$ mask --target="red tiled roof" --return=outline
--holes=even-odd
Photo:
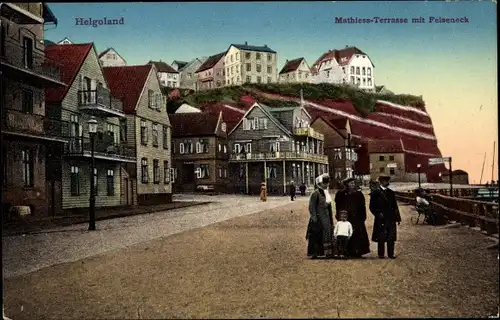
[[[157,72],[168,73],[179,73],[179,72],[166,63],[161,61],[149,61],[148,64],[154,64],[157,70]]]
[[[169,116],[172,127],[172,137],[204,136],[214,135],[218,124],[219,114],[211,113],[181,113],[177,114],[170,114]]]
[[[366,53],[359,49],[355,47],[347,47],[340,50],[330,50],[322,55],[312,66],[313,72],[316,72],[321,63],[328,60],[335,59],[340,66],[348,64],[353,55],[358,54],[366,55]],[[342,61],[342,58],[347,58],[346,60]]]
[[[401,140],[372,140],[368,142],[368,151],[370,154],[375,153],[404,153],[403,145]]]
[[[223,52],[209,57],[196,71],[195,73],[198,73],[212,68],[223,58],[226,53],[227,52]]]
[[[344,117],[329,117],[327,119],[329,123],[339,129],[344,130],[342,129],[347,129],[347,125],[348,119]]]
[[[129,66],[107,67],[103,68],[103,73],[113,96],[123,101],[123,109],[126,114],[135,114],[135,108],[145,85],[150,72],[153,66],[148,64],[149,65],[135,66]]]
[[[303,57],[295,59],[286,62],[283,68],[282,69],[279,73],[280,74],[282,74],[294,71],[299,67],[301,63],[304,59]]]
[[[68,85],[66,87],[52,88],[45,88],[45,101],[51,103],[61,102],[74,81],[81,67],[89,53],[93,48],[93,43],[82,44],[50,45],[45,48],[45,56],[50,59],[57,61],[62,65],[62,81]]]

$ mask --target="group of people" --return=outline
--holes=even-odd
[[[316,178],[316,190],[310,195],[309,206],[310,217],[307,229],[306,238],[308,242],[307,256],[315,259],[321,256],[332,258],[336,256],[342,258],[346,257],[359,258],[370,252],[370,245],[368,233],[365,224],[367,216],[365,197],[356,184],[355,179],[351,178],[343,181],[343,189],[339,190],[333,200],[328,189],[330,181],[329,174],[323,174]],[[394,253],[395,243],[397,239],[397,226],[401,221],[400,215],[394,192],[389,188],[390,176],[380,176],[378,185],[371,187],[369,209],[375,218],[371,240],[378,243],[378,258],[385,258],[385,252],[387,247],[387,256],[392,259],[396,257]],[[334,205],[336,224],[334,221]]]

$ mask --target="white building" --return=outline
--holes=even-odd
[[[266,45],[258,46],[249,45],[246,41],[245,44],[231,44],[228,49],[224,58],[225,74],[225,85],[228,86],[241,85],[244,83],[277,83],[277,52],[273,50]]]
[[[73,42],[66,37],[65,38],[61,40],[56,44],[60,45],[69,44],[73,44]]]
[[[113,48],[107,48],[107,49],[100,53],[99,56],[99,61],[102,67],[128,66],[127,65],[127,63],[125,59],[119,55],[117,51]]]
[[[184,103],[173,113],[179,114],[180,113],[201,113],[201,110],[198,109],[188,104]]]
[[[356,47],[350,47],[346,46],[343,50],[331,50],[323,54],[314,64],[312,70],[314,83],[335,83],[340,84],[342,83],[355,85],[361,89],[374,92],[375,90],[374,66],[368,55]]]
[[[166,63],[160,60],[161,61],[149,61],[148,64],[154,64],[157,70],[159,79],[161,86],[173,88],[180,88],[180,76],[179,72]]]
[[[287,60],[284,66],[279,74],[279,80],[278,78],[279,83],[287,83],[308,82],[312,81],[311,71],[310,67],[306,61],[304,57],[291,60]]]

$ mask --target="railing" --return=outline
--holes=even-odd
[[[4,110],[3,123],[3,131],[37,135],[44,137],[52,137],[65,138],[69,137],[69,123],[64,121],[48,118],[40,115],[24,113],[17,110],[8,109]]]
[[[78,103],[80,107],[89,108],[98,106],[116,112],[123,113],[123,103],[122,101],[111,96],[110,90],[103,87],[100,87],[94,90],[80,90],[78,93]]]
[[[31,52],[31,58],[25,57],[25,50],[22,44],[10,40],[5,42],[5,53],[0,55],[1,62],[24,70],[32,72],[36,74],[58,82],[62,82],[62,64],[59,63],[46,57],[44,53],[37,52],[34,48]],[[32,46],[36,47],[35,42]]]
[[[431,204],[433,210],[442,215],[446,220],[459,222],[474,227],[478,226],[489,234],[494,234],[499,232],[499,207],[497,203],[472,200],[454,197],[438,194],[431,194],[429,203]],[[415,205],[416,203],[416,198],[413,194],[413,192],[396,192],[396,197],[399,201]]]
[[[95,145],[94,152],[96,156],[103,156],[121,158],[136,158],[135,150],[131,147],[122,144],[118,144],[113,141],[111,136],[103,135],[106,137],[102,139],[95,139]],[[91,143],[89,138],[76,138],[72,137],[69,141],[66,148],[66,155],[73,155],[90,156],[91,150]]]
[[[302,152],[271,152],[267,153],[258,153],[236,154],[230,154],[230,161],[237,161],[260,160],[299,160],[321,162],[328,163],[328,156],[324,155]]]
[[[455,197],[460,198],[474,198],[478,197],[483,198],[493,198],[498,197],[498,187],[489,187],[479,188],[454,188],[452,196],[450,193],[450,189],[426,189],[427,193],[433,194],[437,194]]]
[[[324,140],[324,135],[316,131],[312,128],[296,128],[295,133],[296,135],[301,136],[306,136],[319,140]]]

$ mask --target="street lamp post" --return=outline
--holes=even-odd
[[[417,164],[418,176],[418,187],[420,190],[421,186],[421,164]]]
[[[97,130],[97,120],[93,117],[91,117],[88,122],[88,130],[90,138],[91,150],[90,178],[90,185],[89,208],[89,226],[88,230],[91,231],[96,230],[95,215],[95,166],[94,150],[95,148],[95,137]]]

